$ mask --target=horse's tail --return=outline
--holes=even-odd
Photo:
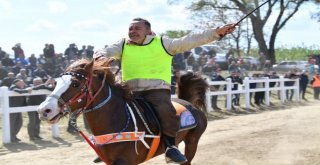
[[[188,72],[185,74],[181,75],[179,79],[177,84],[178,84],[177,90],[178,98],[181,99],[188,101],[194,106],[198,109],[202,110],[203,112],[207,113],[206,106],[206,92],[209,86],[207,82],[201,76],[196,74],[192,72]]]

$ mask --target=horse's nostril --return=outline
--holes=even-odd
[[[48,117],[46,116],[52,111],[50,109],[46,109],[43,114],[44,117]]]

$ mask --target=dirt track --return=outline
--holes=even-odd
[[[193,162],[196,165],[296,165],[316,165],[320,164],[320,102],[313,102],[306,106],[301,106],[296,103],[296,108],[292,107],[284,110],[265,110],[256,114],[232,116],[225,119],[210,121],[207,129],[201,140],[197,154]],[[25,139],[22,143],[6,145],[0,148],[0,159],[2,165],[44,165],[56,165],[60,164],[67,165],[84,165],[93,164],[92,161],[95,157],[94,151],[79,137],[72,136],[62,132],[62,139],[52,139],[49,132],[43,136],[50,139],[43,141],[31,142]],[[144,164],[148,165],[161,164],[166,164],[162,155]],[[22,133],[22,136],[28,137]]]

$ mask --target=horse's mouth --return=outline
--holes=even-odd
[[[48,121],[48,123],[53,124],[57,123],[60,119],[64,116],[62,112],[59,113],[51,119]]]

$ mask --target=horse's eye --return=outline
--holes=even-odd
[[[75,81],[73,82],[72,83],[72,87],[76,88],[80,86],[80,83],[76,81]]]

